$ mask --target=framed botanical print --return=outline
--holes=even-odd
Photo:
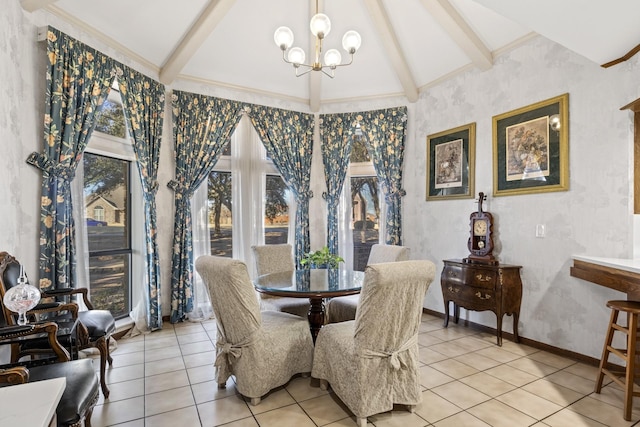
[[[494,196],[522,194],[569,190],[568,152],[568,93],[553,98],[493,117],[493,131],[494,185],[493,192]]]
[[[427,136],[427,159],[426,200],[436,200],[466,198],[472,198],[474,193],[475,140],[476,124],[472,123],[466,125]]]

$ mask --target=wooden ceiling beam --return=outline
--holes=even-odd
[[[179,43],[172,52],[161,68],[159,78],[161,82],[168,85],[172,83],[187,63],[198,50],[206,39],[213,31],[233,5],[236,0],[211,0],[193,25],[187,31]]]
[[[416,102],[419,96],[417,87],[412,75],[406,59],[403,54],[401,46],[394,31],[386,11],[381,0],[365,0],[365,4],[370,14],[379,35],[388,57],[399,79],[409,102]]]
[[[630,59],[634,56],[639,52],[640,52],[640,44],[636,46],[620,58],[614,60],[601,65],[601,67],[606,68],[608,68],[618,64],[626,61]]]
[[[25,11],[29,12],[33,12],[39,9],[45,8],[47,6],[56,2],[58,0],[21,0],[21,6]]]
[[[484,44],[473,30],[448,0],[421,0],[424,6],[434,18],[471,60],[475,66],[484,71],[491,68],[493,64],[493,57],[491,52]]]

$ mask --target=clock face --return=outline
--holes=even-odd
[[[492,230],[492,217],[490,213],[485,212],[481,213],[475,212],[470,216],[470,237],[468,241],[468,248],[473,259],[480,260],[484,259],[489,260],[493,259],[492,253],[493,249]]]
[[[487,231],[487,221],[485,220],[480,219],[475,221],[473,227],[473,232],[475,236],[481,236],[486,235]]]
[[[499,264],[492,253],[494,248],[493,235],[493,218],[490,212],[486,212],[482,210],[482,202],[484,198],[482,191],[479,195],[477,212],[472,212],[469,217],[469,237],[467,243],[467,247],[470,253],[468,257],[464,259],[465,262],[494,265]]]

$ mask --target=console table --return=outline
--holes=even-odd
[[[571,276],[622,292],[626,292],[628,300],[640,300],[640,259],[627,259],[596,257],[577,255],[573,255],[573,265],[570,269]]]
[[[444,260],[444,268],[441,275],[441,284],[445,308],[445,319],[444,326],[448,327],[449,317],[449,303],[454,302],[454,321],[458,324],[459,316],[459,308],[462,307],[468,310],[481,311],[489,310],[495,312],[497,319],[496,333],[498,346],[502,346],[502,319],[504,314],[513,315],[514,342],[519,342],[518,325],[522,294],[522,284],[520,274],[521,266],[509,265],[491,265],[472,263],[468,263],[458,259],[452,260]]]

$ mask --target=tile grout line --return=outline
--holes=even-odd
[[[465,355],[471,355],[483,350],[497,348],[492,346],[488,346],[472,350],[465,348],[456,342],[467,338],[471,338],[475,340],[488,341],[480,334],[465,334],[457,335],[461,332],[455,332],[456,336],[446,340],[442,340],[441,344],[452,344],[465,349],[465,353],[459,356],[449,356],[438,351],[430,349],[428,345],[420,345],[419,349],[428,349],[441,355],[445,358],[427,363],[420,361],[419,367],[426,367],[433,369],[441,374],[453,379],[445,383],[434,386],[430,388],[421,385],[421,393],[429,391],[460,410],[456,413],[443,418],[437,421],[437,424],[444,420],[452,417],[464,412],[475,419],[481,420],[486,422],[467,411],[493,400],[510,408],[524,415],[536,420],[536,423],[544,423],[544,421],[566,409],[588,420],[592,420],[601,423],[598,420],[570,409],[570,407],[578,402],[582,401],[587,397],[591,397],[593,393],[585,394],[582,392],[553,381],[549,380],[549,377],[562,372],[576,377],[582,380],[592,381],[588,377],[572,372],[569,368],[578,367],[575,371],[584,374],[589,372],[578,366],[582,363],[566,358],[560,358],[572,362],[567,365],[560,368],[556,366],[547,364],[548,360],[543,361],[530,357],[537,353],[544,358],[546,356],[544,351],[538,350],[531,353],[518,353],[506,348],[499,348],[499,350],[508,352],[517,358],[503,362],[487,356],[483,356],[496,361],[498,365],[483,369],[479,369],[456,358]],[[528,414],[508,403],[498,400],[498,398],[517,390],[521,390],[527,393],[531,393],[537,397],[551,403],[558,404],[561,408],[538,419],[534,416]],[[488,397],[488,400],[476,404],[465,409],[460,408],[457,404],[434,391],[435,388],[450,383],[457,383],[462,384]],[[566,405],[555,402],[546,397],[524,389],[527,386],[540,380],[544,380],[556,385],[567,389],[580,395],[578,399]],[[211,344],[215,347],[215,341],[211,336],[208,329],[200,323],[200,331],[186,334],[178,334],[178,328],[171,324],[172,332],[169,336],[175,337],[183,367],[184,368],[174,371],[177,372],[184,370],[188,383],[200,425],[204,425],[198,410],[198,405],[194,391],[193,386],[200,383],[193,384],[188,372],[187,364],[185,358],[193,354],[199,354],[200,352],[188,354],[184,354],[183,345],[193,344],[194,342],[181,343],[179,336],[205,332],[206,339],[198,342],[207,342]],[[483,373],[514,387],[514,389],[492,396],[471,385],[465,383],[461,380],[480,373]],[[487,371],[502,366],[506,366],[517,371],[534,376],[535,378],[521,385],[516,385],[502,379]],[[459,377],[453,377],[443,370],[437,368],[433,365],[447,361],[454,361],[475,369],[477,372]],[[147,351],[151,352],[156,349],[146,349],[151,340],[147,341],[147,335],[142,338],[143,346],[143,362],[142,373],[144,413],[142,419],[144,424],[146,424],[146,412],[147,398],[146,385],[147,381],[146,370],[146,359]],[[524,360],[556,370],[542,376],[533,375],[529,371],[525,370],[526,366],[513,366],[509,364]],[[314,425],[318,425],[302,406],[301,402],[318,397],[318,396],[298,401],[285,385],[283,387],[298,407]],[[447,334],[441,333],[442,329],[420,332],[420,335],[427,335],[439,339]],[[255,423],[259,426],[258,419],[245,399],[242,399],[248,408]],[[596,399],[600,403],[616,409],[620,409],[605,400]],[[413,413],[421,420],[429,426],[435,425],[435,423],[431,423],[416,413]],[[152,415],[154,416],[185,408],[176,408],[171,410]],[[266,413],[281,408],[274,408],[262,413]],[[349,416],[333,422],[338,422],[347,418],[352,418]],[[126,422],[138,421],[141,418],[137,418]],[[631,425],[639,425],[640,421],[637,421]],[[103,405],[109,403],[108,401],[103,401]],[[539,374],[546,372],[545,368]],[[179,387],[173,387],[167,390],[170,390]],[[232,423],[240,420],[230,421]],[[375,423],[369,422],[371,424],[375,426]],[[212,400],[219,400],[215,398]]]

